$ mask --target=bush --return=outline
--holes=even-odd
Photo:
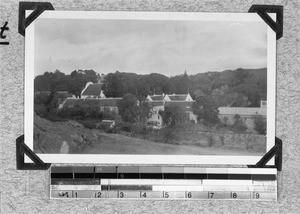
[[[128,122],[123,122],[118,124],[120,131],[131,132],[132,126],[132,124]]]
[[[254,130],[257,131],[258,134],[262,135],[266,135],[266,119],[264,119],[262,115],[258,115],[254,116]]]
[[[241,133],[245,132],[248,128],[244,122],[242,118],[240,118],[240,115],[235,115],[234,118],[233,130],[237,132]]]
[[[62,118],[68,119],[81,120],[92,119],[96,119],[100,121],[102,120],[104,116],[102,112],[100,112],[99,108],[96,106],[85,104],[77,104],[70,108],[66,107],[58,111],[58,116]]]
[[[172,143],[173,140],[175,136],[174,129],[169,127],[167,127],[162,130],[162,135],[164,143]]]

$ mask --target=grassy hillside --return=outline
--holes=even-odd
[[[36,153],[57,154],[61,153],[78,154],[129,154],[174,155],[261,155],[257,152],[255,153],[244,150],[225,148],[221,146],[210,147],[201,145],[196,143],[192,145],[184,144],[186,145],[179,145],[158,143],[151,141],[125,136],[121,134],[111,134],[105,133],[99,130],[93,130],[85,128],[80,124],[74,121],[64,122],[52,122],[35,115],[34,130],[34,150]]]

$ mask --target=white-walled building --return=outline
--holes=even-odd
[[[245,124],[248,128],[248,129],[253,130],[254,128],[254,117],[260,115],[264,119],[266,119],[267,115],[267,110],[266,105],[267,105],[266,101],[262,101],[264,102],[261,102],[261,107],[218,107],[219,113],[218,117],[222,123],[233,125],[236,119],[236,115],[239,115],[240,119],[242,119]]]
[[[197,123],[197,116],[193,113],[192,106],[195,101],[194,101],[190,95],[191,94],[163,94],[161,95],[148,95],[146,100],[149,104],[151,109],[151,115],[149,119],[148,120],[148,124],[153,127],[156,128],[160,129],[164,126],[164,122],[160,114],[160,111],[164,111],[165,107],[166,106],[170,106],[174,105],[179,106],[186,112],[188,117],[190,121],[195,121],[193,122]]]

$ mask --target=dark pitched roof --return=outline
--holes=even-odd
[[[93,98],[79,99],[73,98],[71,99],[67,99],[64,104],[63,106],[66,107],[72,107],[77,104],[84,104],[93,105],[104,106],[117,107],[117,102],[122,98],[103,98],[99,99],[97,98]]]
[[[175,105],[185,109],[188,110],[192,110],[192,106],[195,101],[166,101],[165,104],[165,106],[175,106]]]
[[[150,96],[153,101],[156,101],[163,100],[164,96],[165,95],[153,95],[151,96]]]
[[[99,96],[101,92],[103,84],[101,83],[95,83],[88,85],[88,86],[82,94],[82,95],[87,96]]]
[[[164,106],[164,101],[148,101],[150,107]]]
[[[171,101],[185,101],[185,99],[186,99],[188,94],[183,94],[181,95],[168,95],[168,97],[169,97]]]

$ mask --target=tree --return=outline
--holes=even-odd
[[[81,93],[84,88],[85,87],[87,82],[91,82],[96,83],[98,78],[96,72],[92,70],[74,70],[70,75],[70,77],[68,83],[68,91],[73,94],[77,97],[81,97]]]
[[[146,84],[145,86],[149,88],[149,94],[156,94],[169,93],[170,89],[170,79],[167,77],[161,74],[153,73],[149,74],[151,75],[146,75],[144,78],[144,80]]]
[[[234,121],[233,128],[236,132],[241,133],[245,132],[248,128],[243,120],[240,116],[241,115],[236,114],[234,117]]]
[[[185,111],[185,109],[178,105],[169,105],[165,106],[164,110],[159,112],[163,120],[165,125],[168,127],[174,127],[182,123],[187,120],[187,115]]]
[[[256,130],[258,134],[262,135],[266,135],[266,119],[264,119],[262,115],[255,115],[254,118],[254,130]]]
[[[201,121],[202,120],[205,125],[211,126],[216,124],[220,122],[218,116],[218,107],[215,100],[210,96],[204,93],[200,91],[197,91],[196,101],[193,105],[193,113],[197,115],[198,116],[198,120]]]
[[[124,122],[134,123],[134,122],[138,120],[139,112],[139,110],[138,101],[134,95],[130,94],[125,94],[122,98],[122,99],[118,101],[117,106],[118,104],[118,108],[119,114]]]
[[[148,118],[149,119],[151,116],[151,111],[150,111],[151,109],[148,102],[143,101],[141,102],[140,102],[138,110],[138,120],[142,123],[146,124]]]
[[[243,107],[248,105],[249,103],[248,98],[243,95],[243,94],[236,92],[235,92],[231,89],[230,89],[228,85],[225,85],[217,89],[213,90],[212,94],[213,98],[216,102],[218,106],[238,107]]]
[[[170,80],[172,85],[172,89],[174,93],[180,94],[184,94],[189,93],[190,89],[190,82],[189,75],[188,77],[186,70],[183,75],[176,76],[171,78]]]
[[[108,97],[121,97],[123,96],[122,83],[122,82],[119,77],[119,72],[115,72],[117,73],[110,73],[105,76],[103,90],[104,94]]]

